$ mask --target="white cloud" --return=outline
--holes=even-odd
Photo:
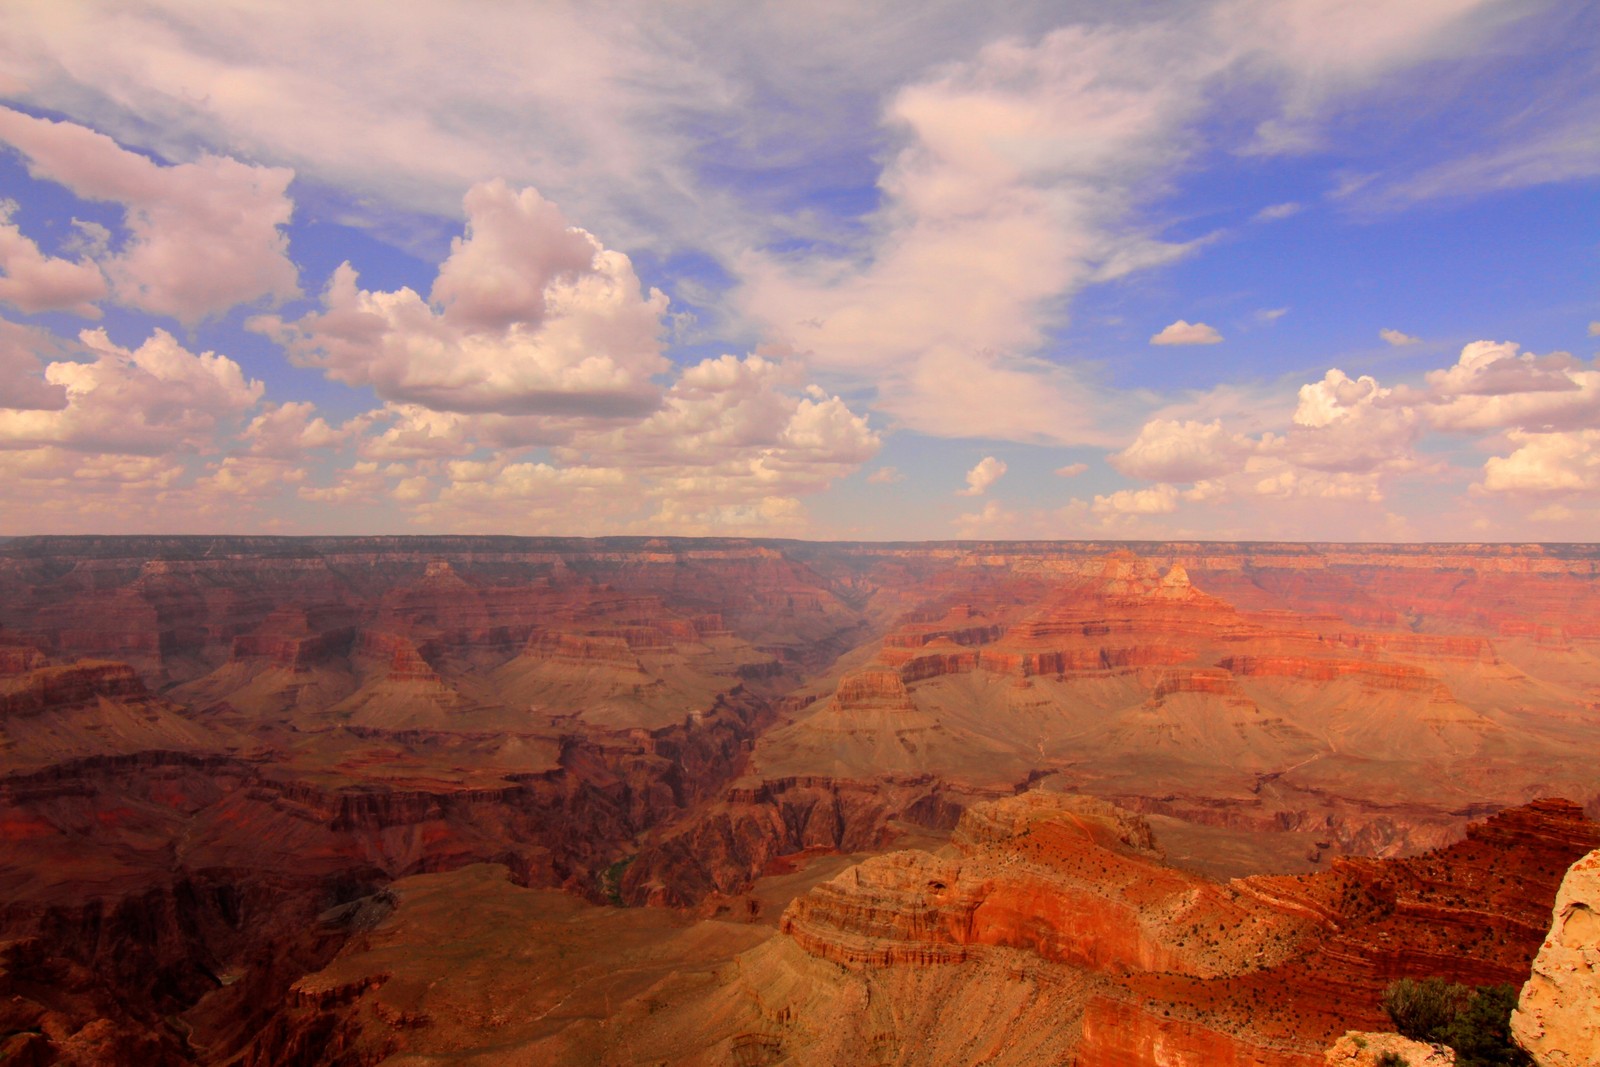
[[[1180,318],[1149,338],[1152,345],[1205,345],[1219,343],[1224,339],[1215,328],[1203,323],[1190,323]]]
[[[1422,420],[1413,407],[1400,402],[1392,390],[1381,386],[1370,375],[1352,379],[1336,368],[1329,370],[1321,381],[1301,386],[1291,432],[1274,442],[1264,442],[1263,449],[1275,449],[1302,466],[1325,472],[1366,473],[1382,468],[1405,468],[1412,463],[1412,450],[1422,430]]]
[[[992,456],[987,456],[978,462],[966,475],[967,488],[959,491],[957,495],[968,496],[976,496],[985,494],[1007,471],[1007,463]]]
[[[23,235],[12,219],[17,207],[14,201],[0,200],[0,300],[30,314],[50,310],[66,310],[85,317],[98,318],[101,313],[95,302],[107,294],[105,278],[97,266],[85,259],[75,261],[44,255],[32,240]]]
[[[803,503],[794,497],[768,496],[748,503],[700,506],[671,499],[663,500],[659,509],[642,524],[641,528],[687,536],[724,535],[765,536],[799,535],[807,532],[809,518]]]
[[[119,252],[100,262],[120,303],[190,323],[264,297],[280,300],[298,296],[297,271],[287,254],[286,226],[293,210],[286,191],[294,172],[285,168],[251,166],[223,156],[206,155],[193,162],[164,167],[118,145],[112,139],[78,124],[40,119],[0,106],[0,136],[28,157],[30,173],[65,185],[80,197],[122,204],[128,236]],[[75,279],[82,293],[90,292],[86,274]]]
[[[1012,534],[1020,516],[1016,513],[1001,506],[997,500],[987,500],[980,511],[961,514],[951,521],[957,528],[958,536],[963,539],[1005,536]]]
[[[24,326],[0,319],[0,409],[37,410],[59,410],[66,405],[67,396],[64,386],[46,381],[40,354],[58,349],[58,344],[53,336],[40,329]]]
[[[1390,328],[1384,328],[1379,331],[1380,338],[1391,346],[1406,346],[1420,343],[1421,338]]]
[[[1522,352],[1516,343],[1481,341],[1465,345],[1455,366],[1427,374],[1429,388],[1427,418],[1435,428],[1462,431],[1516,428],[1531,430],[1564,430],[1596,425],[1600,420],[1600,369],[1561,352],[1541,356]]]
[[[253,319],[250,326],[282,342],[297,362],[322,368],[330,378],[354,386],[370,385],[382,398],[441,411],[610,418],[641,415],[655,408],[660,396],[650,377],[668,366],[659,349],[667,298],[655,289],[644,295],[627,255],[607,250],[587,232],[568,226],[559,211],[530,188],[516,192],[499,180],[475,185],[465,198],[469,226],[441,267],[428,302],[410,288],[382,293],[359,288],[355,270],[347,263],[336,270],[323,296],[324,310],[288,324],[272,315]]]
[[[1239,469],[1244,459],[1255,450],[1255,443],[1241,436],[1224,432],[1220,419],[1205,423],[1191,420],[1181,422],[1165,419],[1153,419],[1144,426],[1135,440],[1123,450],[1108,457],[1111,464],[1124,474],[1148,480],[1166,482],[1193,482]]]
[[[1592,337],[1600,337],[1600,321],[1591,321],[1588,326],[1588,335]]]
[[[904,480],[904,474],[898,468],[891,466],[884,466],[875,470],[868,475],[866,479],[869,484],[885,485],[896,484]]]
[[[1483,488],[1490,492],[1520,493],[1589,492],[1600,490],[1600,428],[1560,433],[1531,433],[1514,430],[1506,435],[1516,447],[1508,456],[1488,458],[1484,467]]]
[[[1283,307],[1272,309],[1262,309],[1255,312],[1254,316],[1258,321],[1266,323],[1273,323],[1285,315],[1290,311],[1290,307]]]
[[[1104,495],[1096,495],[1090,508],[1097,515],[1150,515],[1171,513],[1177,510],[1180,494],[1174,486],[1167,484],[1160,484],[1142,489],[1127,489]]]
[[[195,487],[199,495],[206,496],[222,495],[254,500],[273,495],[306,479],[307,471],[284,460],[258,456],[228,456],[214,466],[209,474],[198,480]]]
[[[465,531],[596,532],[631,528],[681,532],[714,532],[719,521],[747,531],[796,532],[809,521],[799,497],[820,491],[874,457],[881,442],[877,434],[838,397],[803,383],[803,367],[758,355],[739,358],[725,355],[687,367],[667,390],[657,410],[639,421],[572,420],[551,450],[552,461],[517,459],[516,448],[497,448],[493,439],[511,421],[502,416],[438,412],[416,405],[392,405],[370,416],[370,431],[357,448],[364,461],[332,485],[309,490],[319,499],[368,500],[383,496],[407,507],[413,523],[433,529]]]
[[[290,402],[271,405],[247,425],[239,436],[253,455],[282,460],[295,460],[310,450],[335,448],[343,445],[368,426],[370,419],[365,418],[351,420],[337,430],[316,414],[315,405],[308,402]]]
[[[1254,222],[1275,221],[1291,217],[1304,210],[1304,205],[1298,202],[1290,201],[1267,206],[1257,211],[1253,217]]]
[[[58,410],[0,411],[0,449],[51,445],[78,451],[154,455],[174,451],[204,451],[216,448],[216,434],[258,403],[265,389],[260,381],[247,380],[236,362],[212,352],[191,354],[166,332],[158,329],[137,350],[127,350],[112,343],[102,329],[79,334],[85,349],[95,357],[92,362],[53,361],[46,369],[46,381],[65,390],[66,405]]]
[[[1085,472],[1089,469],[1088,464],[1080,462],[1075,462],[1055,469],[1054,473],[1059,477],[1068,478],[1075,477]]]

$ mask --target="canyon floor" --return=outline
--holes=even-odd
[[[1401,976],[1520,983],[1540,943],[1562,873],[1600,837],[1600,546],[1013,543],[847,544],[699,539],[39,537],[0,544],[0,1061],[21,1064],[850,1063],[1313,1064],[1344,1029],[1381,1027],[1383,985]]]

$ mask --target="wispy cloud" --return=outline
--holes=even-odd
[[[1422,341],[1419,337],[1407,334],[1399,330],[1388,328],[1384,328],[1379,331],[1379,337],[1389,345],[1398,347],[1418,344]]]

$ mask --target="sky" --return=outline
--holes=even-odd
[[[1595,541],[1600,527],[1600,10],[1584,0],[1251,0],[796,3],[702,0],[591,3],[14,0],[0,7],[0,533],[425,533],[738,535],[854,540],[1062,538],[1395,541]]]

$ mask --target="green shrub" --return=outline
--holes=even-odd
[[[1393,1051],[1389,1051],[1381,1054],[1376,1061],[1377,1067],[1409,1067],[1408,1061],[1398,1053]]]
[[[1518,1000],[1516,987],[1502,984],[1472,989],[1434,976],[1420,981],[1401,979],[1389,985],[1381,1002],[1400,1034],[1416,1040],[1449,1045],[1457,1054],[1457,1067],[1528,1067],[1532,1061],[1510,1040],[1509,1017]]]
[[[1471,993],[1466,987],[1446,981],[1438,977],[1430,977],[1421,981],[1405,978],[1390,984],[1384,993],[1382,1004],[1399,1033],[1415,1041],[1442,1041],[1441,1034],[1456,1018],[1470,1001]]]

